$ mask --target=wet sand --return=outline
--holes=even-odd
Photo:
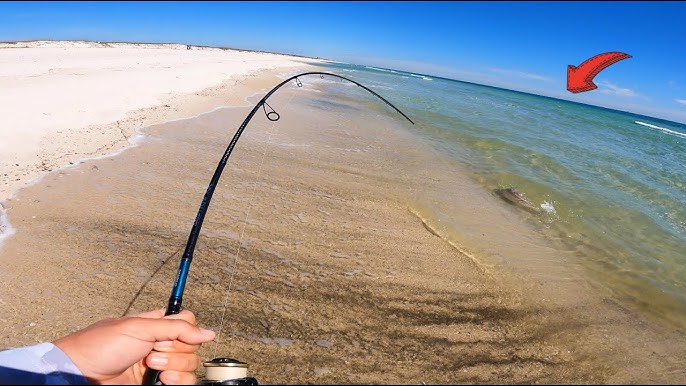
[[[184,298],[184,306],[195,312],[201,325],[222,331],[216,342],[202,347],[201,357],[230,356],[250,363],[250,374],[264,384],[323,383],[682,383],[686,378],[683,362],[686,352],[683,335],[639,319],[607,297],[593,296],[593,286],[579,286],[576,296],[560,283],[560,295],[545,292],[552,284],[526,274],[532,267],[499,268],[446,238],[412,209],[412,195],[431,184],[405,177],[404,172],[421,170],[424,151],[397,130],[397,117],[349,119],[355,107],[331,105],[330,114],[308,110],[286,89],[269,101],[283,117],[275,126],[258,113],[241,139],[219,184],[202,230]],[[118,155],[83,162],[74,167],[53,172],[4,203],[17,233],[5,241],[2,251],[0,336],[5,347],[51,340],[106,317],[113,317],[165,306],[186,239],[199,204],[222,152],[250,107],[218,110],[195,118],[149,127],[141,144]],[[280,79],[265,74],[229,91],[245,97]]]

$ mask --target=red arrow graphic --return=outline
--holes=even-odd
[[[596,89],[598,87],[591,81],[597,74],[607,67],[621,60],[626,59],[632,56],[621,52],[607,52],[595,56],[587,60],[577,67],[568,64],[567,84],[567,88],[570,92],[575,93],[585,92]]]

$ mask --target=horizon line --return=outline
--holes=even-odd
[[[471,84],[476,86],[489,87],[501,90],[513,92],[565,102],[622,113],[668,122],[683,126],[686,126],[686,121],[680,122],[672,119],[662,118],[635,112],[623,110],[617,108],[591,104],[562,98],[548,95],[538,94],[526,91],[488,84],[436,75],[429,74],[379,66],[373,66],[348,62],[321,57],[317,57],[288,53],[284,53],[262,50],[238,48],[222,46],[217,46],[171,42],[149,42],[96,40],[82,39],[77,40],[63,39],[33,39],[31,40],[0,41],[0,44],[9,44],[39,42],[81,42],[102,44],[103,43],[123,44],[176,45],[182,45],[193,47],[250,52],[263,53],[325,61],[368,68],[372,67],[384,70],[437,78],[449,81],[453,81]]]

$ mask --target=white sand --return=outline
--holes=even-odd
[[[187,50],[184,44],[150,44],[38,41],[34,42],[0,43],[0,170],[0,203],[9,198],[17,191],[48,171],[74,163],[81,159],[111,153],[129,145],[137,128],[195,115],[213,108],[212,103],[200,107],[199,97],[208,97],[207,88],[229,86],[227,80],[235,81],[263,69],[283,69],[285,73],[305,64],[298,58],[275,54],[197,47]]]

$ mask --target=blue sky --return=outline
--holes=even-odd
[[[540,94],[654,116],[686,123],[686,50],[683,40],[686,36],[686,2],[542,2],[493,1],[489,2],[141,2],[0,2],[0,40],[71,40],[169,42],[248,49],[326,58],[346,62],[405,70]],[[608,51],[619,51],[632,55],[600,72],[594,79],[599,89],[573,95],[566,90],[567,65],[578,65],[590,57]]]

